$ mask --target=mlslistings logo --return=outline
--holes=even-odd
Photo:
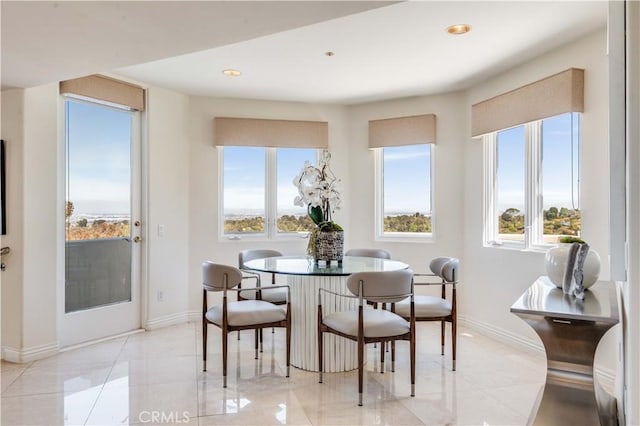
[[[187,411],[180,412],[176,411],[160,411],[154,410],[152,411],[141,411],[138,416],[138,421],[141,423],[169,423],[176,424],[185,423],[183,424],[189,423],[190,418]]]

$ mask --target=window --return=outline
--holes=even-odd
[[[377,201],[377,214],[376,225],[378,238],[423,238],[432,236],[431,144],[412,145],[378,148],[376,153],[377,189],[376,193]]]
[[[581,227],[579,203],[579,113],[566,113],[483,136],[485,155],[485,244],[490,245],[502,245],[526,248],[556,243],[563,236],[579,236]]]
[[[272,148],[241,146],[225,146],[221,151],[222,176],[221,181],[223,226],[221,234],[225,237],[232,239],[249,237],[270,238],[308,232],[313,225],[307,214],[306,209],[298,207],[293,204],[297,191],[292,181],[306,161],[315,163],[318,150],[307,148]]]

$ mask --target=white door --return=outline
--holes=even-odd
[[[140,113],[99,103],[65,97],[64,103],[66,149],[65,154],[66,192],[65,213],[64,272],[62,293],[60,334],[59,339],[62,347],[115,335],[140,328],[140,258],[141,246],[140,185]]]

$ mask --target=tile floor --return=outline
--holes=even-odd
[[[357,406],[357,372],[325,373],[323,384],[319,384],[317,374],[292,368],[290,379],[285,378],[283,331],[265,332],[265,351],[259,360],[254,360],[252,331],[243,332],[241,341],[230,335],[230,364],[228,389],[222,389],[220,342],[220,332],[213,325],[209,329],[209,349],[208,372],[202,372],[200,324],[194,322],[141,333],[61,353],[56,356],[23,365],[2,362],[1,367],[1,425],[115,425],[120,424],[279,425],[283,424],[302,425],[524,425],[544,379],[546,363],[543,354],[520,351],[459,326],[458,369],[452,373],[449,351],[444,357],[439,355],[439,325],[435,323],[418,323],[416,397],[410,397],[408,343],[399,342],[395,373],[379,373],[379,351],[369,345],[363,408]]]

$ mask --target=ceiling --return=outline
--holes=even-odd
[[[341,1],[227,2],[12,2],[2,1],[2,86],[25,87],[98,72],[106,72],[137,81],[194,95],[325,103],[351,104],[394,98],[462,90],[517,65],[605,26],[607,18],[607,1],[500,1],[496,2],[472,1],[345,2]],[[473,28],[468,34],[453,36],[446,33],[446,27],[458,23],[469,23]],[[226,77],[221,71],[230,68],[242,71],[241,77]]]

